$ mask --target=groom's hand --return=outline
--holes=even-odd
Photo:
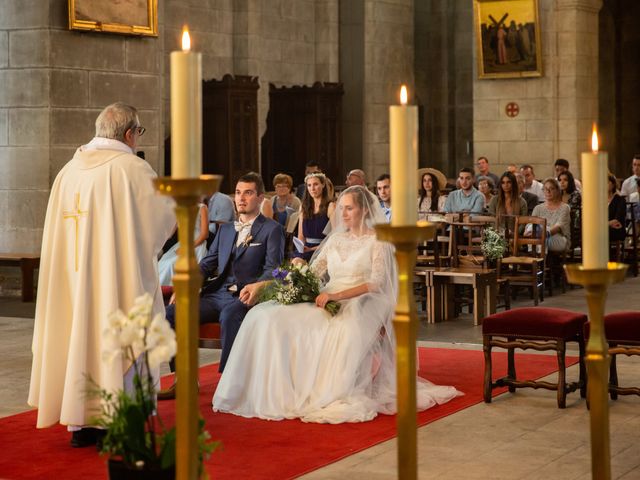
[[[257,282],[252,284],[248,284],[243,287],[239,294],[240,301],[246,305],[250,306],[254,305],[257,301],[263,282]]]

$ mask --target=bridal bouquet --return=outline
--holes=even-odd
[[[156,414],[155,385],[151,370],[170,360],[176,353],[175,333],[161,313],[151,318],[153,299],[148,293],[137,298],[127,315],[118,310],[109,316],[108,326],[103,333],[106,347],[102,354],[105,362],[110,365],[117,361],[133,365],[133,391],[112,392],[99,388],[93,381],[94,389],[90,393],[102,399],[100,413],[92,423],[106,431],[102,444],[102,453],[110,454],[109,466],[110,472],[120,469],[159,472],[175,469],[175,427],[167,431]],[[201,474],[203,462],[217,446],[217,442],[210,442],[210,435],[204,428],[204,422],[201,418],[198,442]]]
[[[261,295],[261,301],[266,301],[273,300],[279,303],[286,305],[309,302],[313,302],[320,292],[320,282],[318,278],[309,267],[308,265],[294,265],[289,262],[285,262],[282,266],[273,270],[272,274],[273,280],[263,291]],[[334,317],[339,311],[341,306],[339,302],[333,301],[329,301],[324,308]]]
[[[503,235],[490,226],[484,229],[482,238],[481,247],[482,252],[486,259],[490,261],[494,261],[503,257],[507,244],[506,240]]]

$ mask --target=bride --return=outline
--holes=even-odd
[[[325,283],[314,304],[306,303],[285,306],[271,301],[252,308],[247,315],[232,348],[228,362],[213,398],[213,411],[229,412],[242,416],[274,420],[298,418],[306,422],[333,423],[369,421],[379,413],[391,414],[396,412],[395,347],[392,318],[396,300],[396,275],[392,247],[388,244],[377,241],[373,225],[387,221],[374,195],[360,185],[345,190],[339,197],[336,225],[311,259],[311,268]],[[453,387],[435,385],[418,377],[418,409],[423,410],[437,404],[444,403],[461,394]],[[325,304],[332,300],[340,302],[341,310],[334,318],[324,309]]]

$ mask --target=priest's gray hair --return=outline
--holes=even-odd
[[[95,136],[104,138],[113,139],[124,142],[127,130],[139,126],[139,120],[137,111],[135,107],[120,102],[116,102],[104,108],[97,118],[95,124],[96,129]]]

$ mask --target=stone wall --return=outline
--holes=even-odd
[[[389,142],[388,109],[390,104],[399,104],[399,92],[402,84],[407,85],[410,94],[409,103],[415,104],[414,67],[414,0],[365,0],[364,45],[363,150],[364,154],[363,167],[367,175],[368,183],[373,184],[378,175],[389,172]]]
[[[533,164],[538,178],[551,175],[555,158],[565,158],[570,161],[572,171],[579,176],[579,153],[588,149],[592,122],[597,120],[598,84],[597,69],[598,59],[598,12],[602,0],[539,0],[543,77],[524,79],[474,79],[474,156],[487,155],[495,172],[502,172],[510,162],[519,165],[526,163]],[[520,108],[519,116],[512,118],[506,116],[505,107],[510,102],[516,102]]]

